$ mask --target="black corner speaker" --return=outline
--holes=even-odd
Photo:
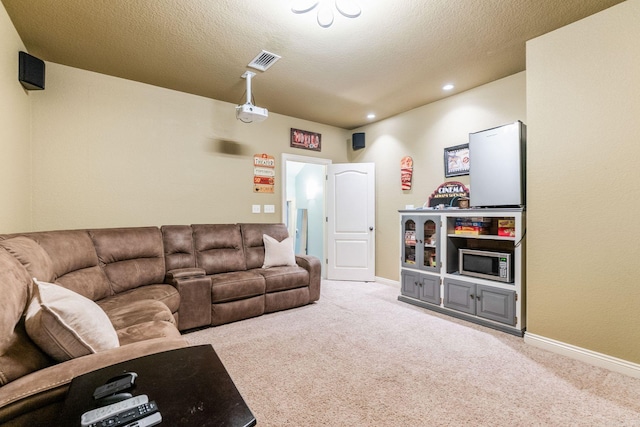
[[[23,87],[28,90],[43,90],[45,87],[45,65],[44,61],[20,50],[19,55],[19,80]]]
[[[365,148],[365,133],[363,132],[361,133],[353,133],[352,136],[352,146],[353,150],[357,150]]]

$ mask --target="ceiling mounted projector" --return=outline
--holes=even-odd
[[[236,107],[236,118],[245,123],[260,122],[265,120],[268,116],[268,111],[266,108],[258,107],[252,104],[251,84],[251,80],[256,74],[250,71],[246,71],[241,77],[246,79],[247,83],[246,98],[246,103]]]

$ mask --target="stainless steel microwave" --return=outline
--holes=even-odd
[[[459,273],[463,275],[509,283],[513,282],[513,264],[512,259],[513,255],[510,253],[471,249],[459,249]]]

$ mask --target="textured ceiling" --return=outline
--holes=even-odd
[[[241,77],[250,61],[263,49],[282,56],[269,70],[257,73],[252,82],[255,104],[272,112],[351,129],[367,124],[366,114],[374,112],[379,120],[524,70],[526,41],[617,4],[620,0],[357,0],[362,10],[361,17],[350,19],[338,14],[331,28],[322,28],[316,24],[315,11],[302,15],[292,14],[289,0],[1,0],[29,52],[44,60],[238,104],[244,103],[245,81]],[[448,81],[456,85],[452,92],[443,92],[441,88]]]

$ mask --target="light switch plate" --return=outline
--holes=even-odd
[[[264,213],[275,213],[275,206],[273,205],[264,205]]]
[[[260,213],[261,211],[261,205],[252,205],[252,213]]]

